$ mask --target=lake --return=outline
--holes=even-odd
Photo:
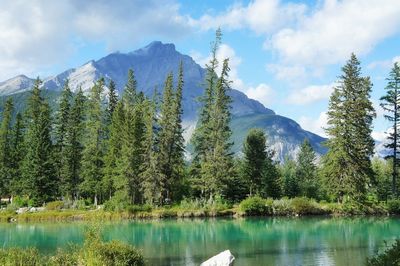
[[[382,250],[385,246],[384,240],[391,244],[395,239],[400,237],[400,218],[386,217],[364,218],[338,218],[309,217],[305,218],[254,218],[232,219],[195,219],[148,221],[112,222],[103,224],[103,236],[105,240],[116,239],[132,244],[141,249],[149,265],[196,265],[214,255],[229,248],[236,258],[235,266],[242,265],[363,265],[366,257],[372,255],[377,249]],[[70,223],[22,223],[0,224],[0,240],[4,247],[19,246],[23,247],[34,246],[44,253],[54,253],[57,247],[64,247],[71,243],[82,244],[84,229],[88,224],[80,221]]]

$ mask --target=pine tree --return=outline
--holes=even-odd
[[[266,138],[264,132],[260,129],[250,129],[247,135],[243,144],[244,163],[243,168],[243,173],[245,178],[249,184],[250,191],[250,196],[254,194],[259,195],[262,188],[263,174],[265,164],[267,157],[266,142]]]
[[[12,128],[11,123],[13,111],[14,108],[12,98],[8,98],[5,104],[4,109],[2,115],[2,119],[0,129],[0,196],[10,196],[10,184],[12,180],[13,175],[13,171],[12,142]]]
[[[25,131],[23,120],[21,113],[17,113],[14,125],[12,131],[12,154],[11,158],[12,178],[10,186],[11,186],[11,195],[21,195],[23,190],[22,173],[22,163],[25,155],[24,138],[24,129]]]
[[[113,114],[117,106],[118,102],[118,95],[117,95],[115,82],[112,80],[109,81],[108,90],[108,97],[107,116],[107,120],[106,124],[109,125],[111,124],[113,116]]]
[[[42,98],[40,90],[41,80],[38,78],[35,83],[28,102],[28,108],[26,113],[27,123],[27,132],[24,145],[26,148],[26,155],[23,162],[23,169],[22,174],[25,186],[25,192],[33,202],[37,205],[53,200],[54,200],[57,193],[57,176],[54,167],[54,162],[52,157],[53,153],[53,147],[51,139],[51,128],[50,109],[48,103]]]
[[[193,158],[191,168],[190,170],[192,178],[195,183],[195,187],[199,189],[203,196],[207,185],[204,180],[200,179],[201,163],[205,161],[205,156],[210,147],[210,137],[212,133],[210,127],[210,122],[211,110],[214,100],[215,88],[218,77],[216,74],[216,70],[218,66],[217,53],[219,47],[221,43],[222,34],[219,28],[216,32],[216,36],[215,40],[211,45],[211,60],[206,66],[206,75],[204,95],[200,98],[201,110],[194,133],[191,140],[194,148]]]
[[[326,131],[330,139],[325,143],[329,150],[324,159],[324,177],[330,193],[341,202],[345,195],[353,199],[361,200],[364,198],[369,179],[372,175],[370,156],[373,154],[374,142],[371,136],[373,118],[376,116],[370,98],[371,86],[370,78],[361,76],[361,72],[360,63],[353,53],[351,58],[342,69],[343,73],[340,77],[339,85],[335,87],[330,99],[328,114],[328,127]]]
[[[85,102],[86,100],[81,89],[79,89],[78,93],[75,95],[68,119],[68,124],[66,130],[67,132],[65,142],[65,147],[64,158],[65,162],[62,166],[62,176],[64,177],[63,188],[65,195],[75,200],[79,199],[79,185],[81,181],[81,163],[83,146],[85,110]]]
[[[141,180],[143,181],[143,190],[145,201],[151,205],[163,202],[162,201],[161,196],[161,187],[160,183],[161,179],[161,175],[159,161],[159,131],[158,120],[156,115],[157,111],[157,91],[155,91],[152,101],[147,100],[146,103],[144,118],[145,127],[144,144],[143,142],[144,152],[144,170],[142,174]]]
[[[269,197],[275,198],[279,198],[281,195],[282,191],[282,187],[279,170],[278,169],[276,164],[273,159],[274,155],[273,151],[268,150],[267,153],[266,159],[263,172],[263,185],[264,189],[262,192],[262,196],[266,198]]]
[[[230,140],[231,135],[230,124],[231,117],[230,108],[231,98],[227,93],[230,88],[230,83],[228,80],[228,71],[229,73],[228,59],[225,58],[220,76],[217,81],[215,89],[215,95],[211,109],[209,123],[208,127],[210,128],[209,135],[210,145],[204,156],[205,158],[201,165],[201,176],[207,184],[206,193],[211,198],[217,194],[223,194],[227,186],[227,182],[233,171],[233,158],[231,148],[233,144]]]
[[[392,123],[390,130],[388,133],[388,142],[385,146],[393,151],[391,155],[387,158],[392,158],[394,163],[392,165],[392,193],[396,198],[398,195],[397,186],[396,182],[398,174],[398,169],[399,160],[398,156],[400,152],[400,132],[398,129],[400,125],[400,104],[399,106],[400,98],[400,65],[396,62],[393,67],[387,79],[388,83],[386,87],[386,94],[380,99],[382,108],[388,113],[385,116],[385,118]]]
[[[283,195],[292,198],[296,197],[300,195],[300,185],[297,179],[296,172],[296,162],[288,157],[286,155],[286,157],[284,161],[285,163],[281,166],[280,170],[282,178],[283,184]]]
[[[318,198],[318,189],[317,170],[315,162],[316,160],[316,156],[314,151],[308,139],[305,139],[300,148],[300,151],[297,157],[296,174],[297,179],[300,185],[301,195],[311,198]]]
[[[113,113],[110,128],[110,136],[107,142],[107,153],[105,157],[105,168],[103,182],[103,189],[107,197],[111,198],[115,191],[114,181],[118,173],[116,168],[116,164],[118,159],[121,155],[122,145],[123,136],[125,119],[125,114],[123,105],[122,101],[118,102],[114,112]]]
[[[101,182],[103,173],[104,139],[105,128],[104,121],[105,111],[102,104],[103,103],[102,94],[104,90],[104,79],[100,78],[92,88],[90,94],[88,101],[88,115],[86,125],[86,131],[85,138],[86,142],[82,157],[82,175],[83,181],[80,186],[81,190],[86,196],[94,199],[94,204],[97,205],[101,191]]]
[[[61,96],[60,100],[59,109],[56,114],[54,135],[55,143],[55,152],[54,156],[55,160],[55,164],[57,171],[57,176],[61,183],[61,193],[64,197],[68,191],[65,191],[66,177],[62,175],[62,171],[66,166],[67,162],[66,149],[67,128],[68,128],[71,106],[72,93],[70,89],[68,80],[66,80]]]

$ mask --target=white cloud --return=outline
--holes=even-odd
[[[373,138],[374,139],[379,141],[383,141],[387,139],[387,135],[388,136],[386,131],[373,131],[371,134]]]
[[[366,66],[370,69],[378,69],[376,68],[388,69],[392,68],[394,63],[400,63],[400,56],[396,56],[391,59],[388,60],[374,61],[367,65],[369,66]]]
[[[321,112],[317,118],[312,118],[304,116],[300,117],[299,122],[302,128],[319,135],[325,137],[327,137],[324,130],[327,126],[327,123],[328,117],[326,112]]]
[[[273,101],[275,97],[275,92],[269,85],[262,83],[255,87],[249,87],[245,92],[249,98],[255,99],[259,101],[266,106],[270,105]]]
[[[334,87],[337,84],[333,83],[330,83],[332,84],[324,85],[315,85],[309,86],[299,90],[292,91],[287,100],[288,103],[299,105],[304,105],[316,102],[322,100],[324,100],[329,99]]]
[[[179,5],[173,0],[166,0],[161,5],[159,1],[152,0],[148,1],[138,1],[120,0],[117,4],[111,1],[101,0],[95,1],[61,0],[57,1],[47,0],[34,0],[30,1],[14,0],[12,1],[2,1],[0,11],[0,80],[22,73],[30,74],[51,66],[56,63],[60,64],[65,60],[84,43],[90,42],[97,43],[105,43],[111,51],[123,47],[133,47],[133,43],[141,39],[144,35],[148,37],[177,37],[184,35],[192,29],[189,22],[189,18],[179,13]]]
[[[259,34],[267,34],[272,32],[278,28],[290,23],[294,22],[304,15],[307,8],[305,4],[300,4],[290,3],[282,4],[280,0],[256,0],[251,2],[246,6],[239,4],[235,4],[229,7],[225,12],[215,15],[205,14],[198,20],[193,20],[192,23],[204,30],[215,29],[219,27],[230,30],[234,30],[248,28]]]
[[[326,0],[321,7],[310,14],[303,17],[298,25],[294,27],[284,28],[275,33],[271,40],[271,49],[277,51],[284,62],[293,63],[300,63],[315,66],[321,66],[329,64],[339,63],[348,58],[352,51],[360,55],[366,54],[371,51],[375,45],[385,38],[399,31],[400,21],[400,1],[396,0],[388,0],[384,1],[376,0],[350,0],[346,1]]]

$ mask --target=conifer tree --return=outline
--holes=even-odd
[[[82,180],[81,173],[81,163],[83,147],[85,124],[84,126],[85,112],[85,102],[86,100],[81,89],[79,89],[78,93],[75,95],[68,119],[68,125],[66,129],[67,132],[65,142],[65,148],[64,157],[65,163],[63,164],[61,169],[64,182],[62,184],[65,195],[76,201],[79,197],[79,185]]]
[[[243,171],[244,177],[249,183],[250,192],[250,196],[254,194],[259,195],[262,188],[263,174],[265,164],[267,157],[266,142],[266,138],[264,132],[260,129],[250,129],[243,144],[244,163],[243,167]]]
[[[0,196],[10,196],[10,185],[12,180],[13,174],[13,156],[12,143],[12,128],[11,123],[13,111],[13,103],[12,98],[8,98],[5,104],[4,109],[2,115],[2,119],[0,129]]]
[[[102,104],[103,103],[102,94],[104,90],[104,79],[100,78],[92,88],[90,94],[88,101],[88,112],[87,116],[85,140],[86,140],[85,146],[82,157],[82,175],[83,181],[80,186],[81,190],[86,196],[94,199],[94,204],[97,205],[101,191],[101,182],[103,174],[104,138],[105,128],[104,121],[105,111]]]
[[[28,102],[28,108],[26,113],[27,123],[27,132],[24,145],[26,148],[26,155],[23,162],[23,169],[22,174],[25,186],[25,192],[33,202],[37,205],[53,200],[54,200],[57,193],[57,176],[54,167],[54,162],[52,157],[53,153],[53,147],[51,139],[51,128],[50,109],[48,103],[42,98],[40,89],[41,81],[38,77],[36,80]]]
[[[396,182],[398,174],[399,157],[400,149],[400,132],[399,130],[400,122],[400,65],[396,61],[387,79],[388,83],[386,87],[386,93],[381,99],[381,106],[387,113],[385,116],[386,119],[392,123],[390,130],[388,133],[388,143],[384,146],[392,150],[392,155],[387,157],[393,159],[392,170],[392,193],[396,198],[398,195],[398,191]]]
[[[281,167],[281,173],[283,184],[283,195],[288,196],[286,197],[292,198],[296,197],[300,195],[300,185],[297,179],[296,170],[296,162],[288,157],[289,156],[286,156],[284,162],[285,162]]]
[[[156,204],[162,202],[161,197],[161,187],[160,183],[161,179],[161,175],[159,163],[159,140],[158,142],[159,134],[158,136],[159,131],[158,120],[156,115],[157,111],[157,91],[155,91],[152,101],[147,100],[146,103],[144,118],[145,127],[144,144],[143,143],[144,151],[144,156],[145,158],[143,168],[145,169],[142,173],[143,190],[145,201],[150,204]]]
[[[350,59],[342,69],[343,73],[340,77],[339,85],[335,87],[330,99],[328,114],[328,128],[325,130],[329,137],[326,146],[330,149],[324,159],[324,177],[330,193],[341,202],[345,195],[353,199],[363,200],[372,172],[370,157],[373,153],[374,141],[371,136],[373,118],[376,116],[370,98],[370,94],[372,85],[368,77],[362,77],[360,63],[353,53]]]
[[[267,151],[267,153],[263,174],[263,186],[264,188],[262,196],[266,198],[269,197],[275,198],[279,198],[281,196],[282,190],[282,186],[279,171],[276,164],[273,159],[274,155],[274,151]]]
[[[110,80],[108,86],[108,98],[107,115],[106,119],[107,119],[106,123],[108,127],[111,124],[112,120],[113,114],[117,106],[118,102],[118,96],[117,94],[115,82],[112,80]]]
[[[317,198],[318,194],[318,184],[315,160],[316,162],[316,156],[314,151],[308,139],[305,139],[300,148],[300,151],[297,157],[296,173],[296,177],[300,185],[301,195],[311,198]]]
[[[65,146],[66,148],[67,128],[68,128],[71,106],[72,93],[70,89],[68,80],[65,81],[63,89],[60,100],[59,109],[56,114],[54,135],[55,141],[55,147],[54,151],[55,165],[57,172],[57,176],[61,183],[61,193],[64,197],[67,192],[65,189],[66,177],[62,175],[62,169],[66,168],[67,161],[66,151]]]
[[[12,131],[12,156],[11,162],[12,166],[12,177],[10,187],[11,185],[11,195],[21,195],[23,187],[22,176],[22,163],[25,155],[24,138],[24,125],[23,118],[21,113],[17,113],[14,125]]]

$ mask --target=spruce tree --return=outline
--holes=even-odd
[[[372,85],[368,77],[362,77],[360,63],[353,53],[350,59],[342,69],[343,73],[340,77],[339,85],[335,87],[330,99],[328,114],[328,128],[325,130],[329,138],[325,145],[330,149],[324,159],[324,175],[328,190],[338,201],[342,201],[346,195],[352,199],[362,200],[365,196],[366,190],[372,174],[370,157],[373,153],[374,141],[371,136],[373,118],[376,116],[370,98],[370,94]]]
[[[316,157],[315,153],[308,139],[305,139],[300,148],[300,152],[299,152],[297,157],[296,174],[296,178],[300,185],[301,195],[311,198],[317,198],[318,194],[318,189],[319,185],[317,179]]]
[[[79,185],[82,180],[81,173],[81,163],[83,147],[85,124],[84,126],[85,112],[85,103],[86,99],[81,89],[79,89],[78,93],[75,95],[68,119],[68,124],[66,130],[67,132],[65,142],[65,148],[64,157],[65,163],[63,164],[61,169],[64,182],[62,183],[65,196],[75,200],[79,199]]]
[[[296,162],[288,157],[289,156],[286,156],[283,164],[280,169],[283,183],[283,195],[292,198],[296,197],[300,195],[300,185],[297,179],[296,170]]]
[[[64,197],[67,193],[65,189],[66,181],[66,177],[62,175],[62,171],[66,166],[67,162],[66,149],[66,145],[67,131],[71,109],[72,92],[70,91],[68,79],[64,84],[63,90],[61,96],[58,110],[56,114],[54,135],[55,143],[54,155],[58,178],[61,183],[61,193]]]
[[[243,173],[245,178],[249,184],[250,192],[250,196],[254,194],[259,195],[262,188],[263,174],[264,169],[267,156],[266,143],[266,139],[264,131],[260,129],[250,129],[247,135],[243,144],[243,152],[244,156]]]
[[[38,77],[36,80],[28,102],[28,108],[26,113],[27,123],[27,132],[24,145],[26,148],[26,155],[23,162],[22,178],[24,182],[25,192],[33,202],[34,204],[38,205],[55,199],[57,192],[57,175],[54,167],[53,152],[53,145],[51,139],[51,129],[50,108],[46,100],[42,98],[40,89],[41,81]]]
[[[12,127],[11,122],[14,108],[12,98],[8,98],[5,104],[4,109],[2,115],[2,119],[0,129],[0,196],[11,196],[10,186],[14,172],[13,171],[13,167],[12,132]]]
[[[275,199],[281,197],[282,189],[280,174],[276,164],[273,159],[274,156],[274,152],[268,149],[266,159],[263,172],[263,187],[262,196],[266,198],[268,197],[275,198]]]
[[[393,67],[387,79],[388,83],[386,87],[386,94],[380,99],[382,108],[388,113],[385,116],[386,119],[391,122],[390,130],[388,133],[388,143],[384,146],[392,150],[392,154],[386,158],[393,159],[392,170],[392,193],[396,198],[398,195],[398,191],[396,182],[398,174],[398,170],[400,147],[400,132],[398,129],[400,125],[400,65],[396,62]]]
[[[21,195],[23,189],[22,174],[22,163],[25,155],[24,138],[25,129],[22,115],[21,113],[17,113],[12,131],[12,153],[11,166],[12,170],[11,191],[11,195]]]
[[[83,181],[80,186],[80,188],[84,195],[94,199],[94,204],[97,205],[101,191],[101,182],[103,175],[104,137],[105,133],[104,116],[105,111],[103,107],[103,99],[102,95],[104,90],[104,79],[100,78],[91,89],[88,101],[88,111],[86,125],[86,131],[85,138],[86,142],[82,157],[82,175]]]
[[[113,114],[117,106],[118,102],[118,96],[117,94],[115,82],[112,80],[110,80],[108,86],[108,98],[107,115],[106,119],[107,119],[106,123],[109,127],[110,123],[111,125]]]

